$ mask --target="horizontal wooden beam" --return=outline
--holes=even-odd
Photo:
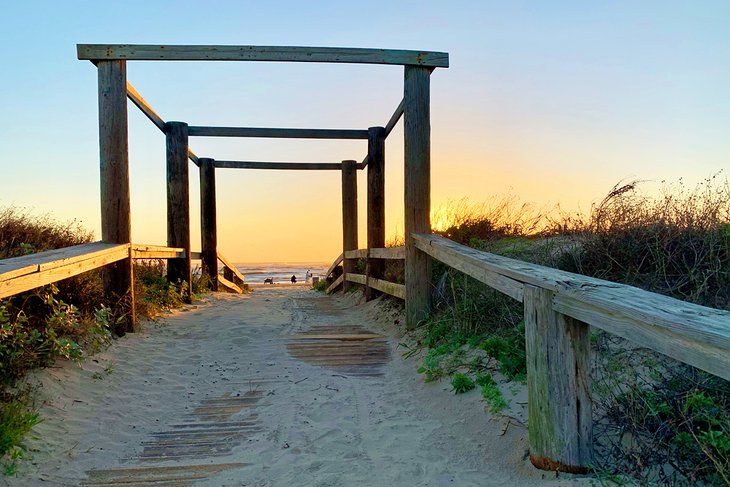
[[[404,245],[399,247],[378,248],[350,250],[345,252],[345,257],[349,259],[367,258],[369,256],[370,258],[387,259],[392,259],[396,260],[405,258],[405,249]]]
[[[403,98],[387,123],[385,127],[385,136],[387,137],[392,131],[402,116],[404,112],[404,100]]]
[[[405,285],[395,283],[371,277],[368,281],[368,285],[372,288],[395,297],[405,300],[406,289]]]
[[[225,137],[277,138],[314,139],[368,139],[368,134],[367,130],[352,129],[317,129],[295,128],[269,128],[247,127],[224,127],[202,126],[189,126],[188,131],[190,136]]]
[[[164,60],[187,61],[258,61],[291,62],[340,63],[401,65],[414,65],[447,68],[449,64],[448,53],[427,51],[356,48],[280,46],[222,45],[143,45],[121,44],[77,44],[78,59],[87,60]]]
[[[185,257],[185,249],[172,247],[137,244],[132,244],[131,251],[132,258],[137,259],[160,259],[183,258]]]
[[[525,284],[552,291],[554,311],[594,326],[723,378],[730,381],[730,312],[693,304],[626,285],[559,270],[487,253],[461,245],[437,235],[413,234],[417,248],[437,259],[521,301]]]
[[[217,168],[242,169],[256,169],[279,170],[341,170],[342,166],[341,162],[335,163],[316,163],[286,162],[268,162],[246,161],[223,161],[215,160],[214,165]]]
[[[130,257],[130,244],[112,244],[100,242],[94,242],[4,260],[0,260],[0,298],[6,297],[59,281]]]

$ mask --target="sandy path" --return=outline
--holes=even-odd
[[[80,367],[68,364],[38,373],[46,403],[41,410],[45,420],[35,430],[35,438],[30,441],[33,459],[22,463],[19,478],[5,480],[12,485],[112,485],[121,474],[111,469],[122,468],[128,485],[285,486],[357,486],[586,485],[587,479],[555,478],[554,474],[537,471],[526,460],[526,430],[512,426],[503,434],[505,421],[485,413],[477,391],[454,399],[447,384],[425,384],[415,371],[416,362],[402,359],[395,337],[347,343],[365,367],[335,365],[350,360],[339,347],[324,342],[292,339],[303,333],[361,333],[365,330],[393,336],[393,315],[371,303],[356,306],[352,297],[329,298],[302,288],[262,288],[247,296],[218,295],[192,309],[168,317],[159,324],[148,324],[144,332],[119,339],[112,348]],[[309,343],[324,344],[325,349],[310,349]],[[307,362],[293,356],[308,355]],[[154,477],[159,483],[142,483]]]

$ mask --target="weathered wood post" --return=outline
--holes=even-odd
[[[590,330],[587,324],[553,311],[553,291],[524,284],[524,303],[526,338],[528,398],[528,421],[531,462],[539,469],[577,473],[586,472],[592,458],[592,406],[590,380]]]
[[[202,270],[203,274],[208,276],[212,290],[217,291],[218,287],[217,242],[217,226],[216,203],[215,174],[214,160],[209,158],[199,158],[200,184],[200,192],[201,232],[201,250]]]
[[[352,160],[342,161],[342,209],[343,231],[343,253],[349,250],[356,250],[358,245],[357,182],[356,161]],[[355,273],[357,260],[343,257],[343,271],[345,275],[343,279],[343,292],[349,290],[352,285],[346,278],[346,273]]]
[[[385,144],[386,133],[384,127],[369,127],[368,132],[367,197],[367,245],[368,249],[385,247]],[[382,259],[373,259],[368,254],[366,272],[367,278],[383,279],[384,263]],[[368,285],[365,292],[366,300],[371,300],[377,297],[380,293]]]
[[[427,316],[430,307],[431,289],[431,257],[416,248],[412,233],[431,233],[430,218],[430,68],[406,64],[404,79],[404,148],[405,166],[404,170],[405,198],[405,235],[406,257],[405,261],[406,311],[406,328],[413,328]]]
[[[166,135],[167,157],[167,234],[168,246],[185,248],[186,256],[182,258],[168,260],[168,278],[170,282],[180,282],[186,289],[183,294],[183,301],[190,303],[192,292],[191,286],[192,280],[190,246],[189,180],[188,173],[188,126],[185,122],[165,122],[164,130]]]
[[[97,62],[98,76],[101,212],[101,237],[104,242],[113,243],[131,243],[131,228],[127,115],[126,84],[126,62],[122,60],[102,61]],[[133,278],[133,264],[130,253],[130,258],[110,265],[104,268],[102,275],[105,294],[112,303],[119,303],[126,316],[116,331],[122,333],[133,331],[136,323]]]

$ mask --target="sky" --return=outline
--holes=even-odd
[[[722,1],[611,1],[393,1],[209,1],[31,1],[2,3],[3,28],[0,32],[0,145],[2,149],[0,207],[14,206],[65,221],[76,220],[100,235],[97,81],[94,65],[76,59],[76,43],[277,45],[359,47],[445,51],[450,54],[450,68],[436,70],[431,76],[432,209],[466,198],[474,204],[505,196],[540,207],[559,205],[567,211],[587,211],[619,181],[641,179],[650,188],[663,180],[695,183],[728,167],[730,160],[730,3]],[[363,128],[385,124],[402,97],[403,67],[394,66],[293,63],[157,62],[128,62],[128,79],[164,119],[198,125],[326,128]],[[237,262],[332,261],[341,251],[340,174],[334,171],[217,170],[218,250]],[[133,241],[139,243],[165,245],[165,137],[130,103],[129,126]],[[198,156],[232,160],[336,162],[347,159],[363,160],[367,141],[193,138],[189,144]],[[403,145],[401,121],[386,143],[386,228],[389,238],[403,234]],[[190,164],[192,249],[200,247],[198,171]],[[365,173],[358,177],[360,246],[365,246]]]

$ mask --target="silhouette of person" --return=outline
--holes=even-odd
[[[296,276],[294,275],[292,275],[291,280],[292,283],[296,283]]]

